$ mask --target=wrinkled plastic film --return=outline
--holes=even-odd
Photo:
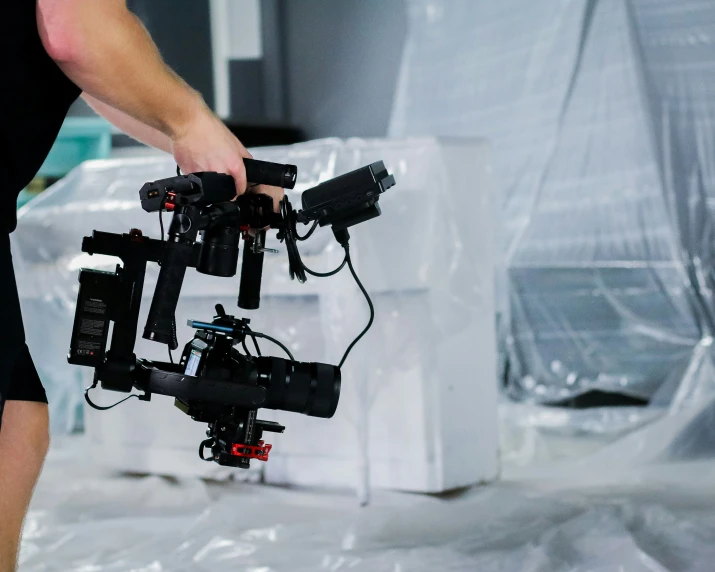
[[[501,339],[502,356],[506,358],[507,393],[517,400],[551,403],[567,400],[597,389],[664,404],[685,391],[672,381],[679,378],[691,392],[712,391],[712,384],[692,368],[701,361],[700,341],[712,335],[713,246],[711,197],[715,194],[715,157],[711,134],[715,113],[713,75],[700,72],[714,63],[715,9],[708,3],[601,0],[597,2],[443,2],[409,0],[409,31],[391,123],[391,134],[403,136],[418,133],[486,137],[492,143],[496,184],[504,220],[505,255],[508,277],[508,326]],[[702,389],[691,387],[694,379],[706,383]],[[451,86],[436,91],[434,85]]]
[[[594,458],[592,463],[561,463],[539,473],[531,468],[520,473],[506,465],[510,480],[443,497],[377,492],[370,508],[358,508],[349,494],[242,484],[214,484],[196,479],[127,478],[114,476],[86,461],[86,442],[56,439],[25,524],[20,563],[20,572],[141,571],[217,572],[298,571],[420,572],[477,570],[486,572],[575,570],[586,571],[623,569],[636,572],[709,571],[715,554],[715,529],[712,479],[702,478],[712,471],[711,464],[682,463],[634,471],[629,456],[620,456],[620,463]]]

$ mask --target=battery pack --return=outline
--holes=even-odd
[[[69,363],[77,365],[96,367],[104,362],[108,334],[110,322],[111,302],[118,277],[113,273],[89,269],[81,269],[79,276],[79,289],[71,342],[68,358]]]

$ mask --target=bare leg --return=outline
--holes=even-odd
[[[42,403],[23,401],[6,401],[0,432],[0,572],[13,572],[16,567],[19,542],[23,523],[34,488],[42,468],[49,444],[49,421],[48,406]]]

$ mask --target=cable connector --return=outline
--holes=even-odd
[[[337,241],[343,248],[347,247],[350,239],[350,235],[347,228],[343,228],[337,229],[333,226],[333,233]]]

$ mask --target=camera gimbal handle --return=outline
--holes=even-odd
[[[197,173],[148,183],[139,191],[143,206],[148,212],[166,210],[174,211],[169,229],[167,245],[160,263],[161,267],[143,335],[147,339],[168,345],[171,350],[178,348],[176,335],[175,314],[185,274],[199,230],[204,230],[212,218],[203,210],[212,204],[228,203],[235,195],[235,185],[232,176],[218,173]],[[245,159],[247,179],[251,183],[294,188],[298,171],[295,166]],[[247,247],[244,251],[244,265],[248,266],[247,272],[242,272],[241,287],[239,293],[239,306],[246,309],[257,309],[260,298],[260,287],[263,259],[263,252],[253,252]],[[263,207],[272,211],[272,202]],[[257,195],[254,200],[260,202]]]

